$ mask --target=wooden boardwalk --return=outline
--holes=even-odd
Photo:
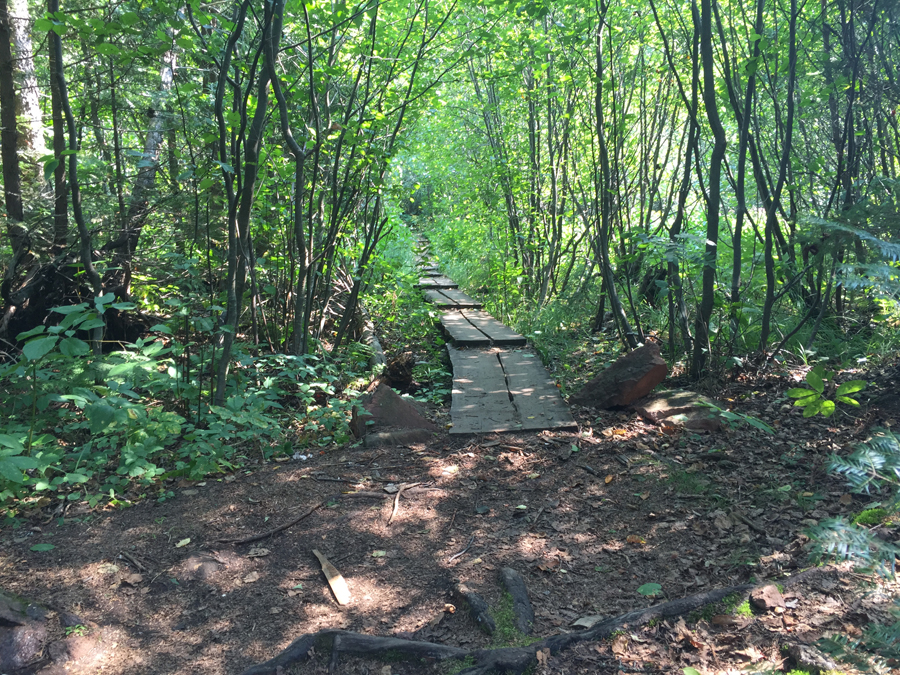
[[[428,301],[444,310],[440,323],[453,346],[448,346],[453,372],[450,434],[471,434],[521,431],[554,430],[577,430],[577,425],[560,395],[555,383],[534,352],[526,348],[526,339],[481,310],[481,303],[458,290],[457,284],[440,273],[439,265],[427,252],[427,241],[420,238],[418,264],[423,277],[419,283]]]
[[[452,434],[463,434],[552,429],[578,429],[576,424],[554,383],[536,355],[529,350],[469,349],[464,350],[448,347],[453,369],[453,383],[451,408]]]

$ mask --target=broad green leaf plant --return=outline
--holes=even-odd
[[[810,370],[805,379],[810,388],[790,388],[786,393],[788,397],[796,399],[794,405],[804,409],[803,416],[807,418],[820,414],[825,417],[829,417],[833,415],[836,409],[836,402],[859,407],[859,402],[852,396],[866,389],[867,382],[863,380],[854,380],[843,383],[835,388],[828,386],[833,383],[834,371],[827,371],[820,363]],[[833,396],[829,393],[833,388]]]

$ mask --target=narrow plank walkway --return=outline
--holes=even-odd
[[[453,382],[451,412],[451,434],[463,434],[551,429],[577,429],[576,424],[553,382],[535,354],[529,350],[514,351],[473,349],[460,350],[453,347],[448,347],[453,369]]]
[[[458,290],[457,284],[440,272],[439,266],[429,252],[427,239],[419,237],[417,265],[422,278],[419,283],[427,300],[444,311],[440,321],[453,346],[448,346],[453,372],[450,434],[461,434],[547,430],[577,430],[577,425],[555,384],[535,353],[525,347],[526,339],[481,310],[481,303]]]

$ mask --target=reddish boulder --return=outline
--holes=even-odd
[[[755,588],[750,595],[750,601],[757,609],[764,610],[775,610],[785,608],[785,601],[779,589],[774,584],[768,584],[761,587]]]
[[[378,383],[372,390],[360,397],[358,406],[354,406],[351,424],[351,430],[358,439],[365,436],[367,431],[379,431],[385,428],[414,429],[423,429],[429,431],[437,431],[438,427],[423,416],[412,400],[400,396],[384,383]],[[370,420],[374,424],[366,424]]]
[[[649,343],[644,346],[626,354],[592,379],[578,392],[571,397],[570,402],[597,408],[606,408],[629,405],[633,402],[647,395],[667,377],[667,366],[660,354],[660,347],[654,343]]]

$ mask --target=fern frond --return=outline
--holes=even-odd
[[[894,262],[900,261],[900,243],[882,239],[860,228],[845,224],[810,216],[805,219],[806,222],[818,226],[827,231],[847,233],[869,244],[878,251],[882,258]]]

